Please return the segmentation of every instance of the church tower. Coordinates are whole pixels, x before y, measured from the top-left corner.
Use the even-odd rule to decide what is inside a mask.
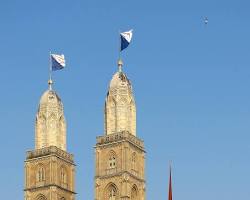
[[[131,83],[122,69],[123,62],[119,59],[118,64],[119,69],[113,76],[111,80],[105,102],[104,122],[105,134],[102,136],[97,137],[97,142],[95,147],[96,161],[95,188],[95,200],[145,200],[145,177],[144,173],[145,169],[145,150],[143,141],[136,136],[136,106]]]
[[[25,200],[75,200],[75,188],[74,184],[75,170],[75,166],[72,154],[66,152],[66,124],[63,109],[63,105],[61,99],[53,89],[52,91],[52,79],[49,82],[49,89],[45,91],[41,98],[36,116],[35,127],[35,150],[28,151],[26,155],[25,166]]]

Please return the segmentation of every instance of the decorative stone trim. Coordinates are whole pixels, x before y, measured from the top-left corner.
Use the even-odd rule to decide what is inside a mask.
[[[112,142],[116,142],[126,140],[141,148],[142,149],[144,149],[144,144],[143,140],[142,140],[135,136],[131,134],[127,131],[123,131],[121,132],[120,132],[103,136],[99,136],[96,138],[97,142],[97,145],[101,145],[106,144]]]
[[[46,147],[44,148],[31,151],[27,151],[26,153],[26,157],[27,161],[29,159],[37,158],[38,157],[45,156],[49,155],[54,154],[69,161],[73,163],[74,162],[73,159],[74,159],[73,154],[67,153],[67,152],[62,150],[55,146],[49,146],[51,147]]]

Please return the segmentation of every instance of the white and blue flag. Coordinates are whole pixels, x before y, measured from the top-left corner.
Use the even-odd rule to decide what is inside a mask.
[[[52,71],[60,70],[64,68],[65,66],[65,59],[63,53],[62,55],[52,54],[51,55],[51,67]]]
[[[131,41],[132,37],[132,31],[134,30],[128,30],[130,31],[120,33],[121,42],[121,46],[120,51],[125,50],[123,49],[127,48]]]

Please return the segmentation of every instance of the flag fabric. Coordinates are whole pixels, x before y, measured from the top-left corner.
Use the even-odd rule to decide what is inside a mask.
[[[170,165],[170,170],[169,183],[169,191],[168,200],[172,200],[172,178],[171,171],[171,167]]]
[[[132,31],[134,30],[130,30],[130,31],[120,33],[121,42],[120,51],[125,50],[123,49],[127,48],[131,41],[132,37]]]
[[[51,55],[51,67],[52,71],[60,70],[64,68],[65,66],[65,59],[63,53],[62,55],[52,54]]]

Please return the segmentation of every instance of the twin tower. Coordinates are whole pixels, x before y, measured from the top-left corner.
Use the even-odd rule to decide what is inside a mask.
[[[106,98],[105,103],[104,119],[105,131],[104,135],[97,137],[95,149],[95,200],[145,200],[145,154],[144,143],[136,135],[136,106],[131,83],[125,74],[122,70],[122,61],[118,60],[118,71],[113,75]],[[67,152],[66,147],[66,123],[63,110],[63,105],[60,98],[51,86],[52,82],[49,80],[49,89],[45,91],[41,98],[36,116],[35,129],[35,150],[27,152],[25,163],[25,200],[75,200],[75,165],[73,155]]]

